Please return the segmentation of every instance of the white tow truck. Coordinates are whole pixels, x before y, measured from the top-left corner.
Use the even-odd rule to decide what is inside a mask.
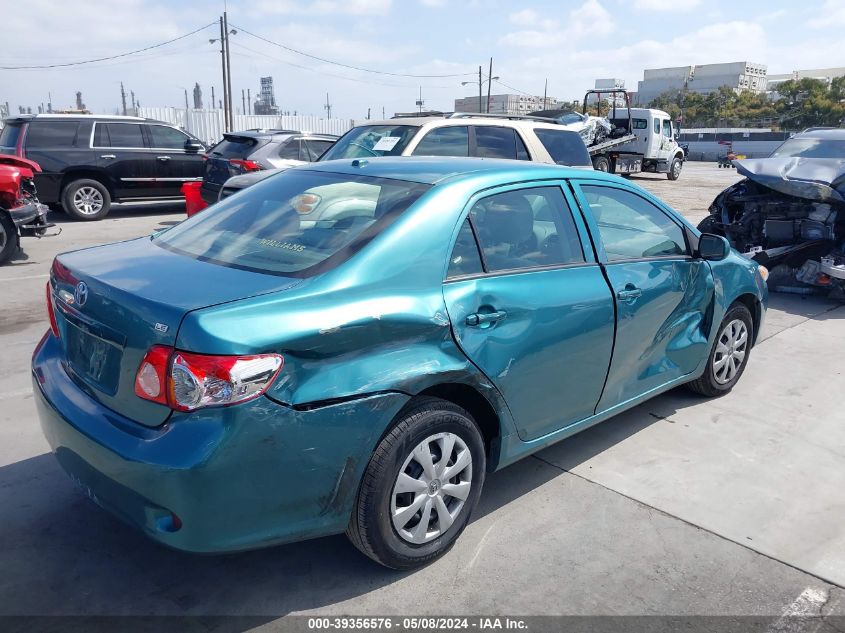
[[[641,108],[631,108],[628,93],[622,90],[589,90],[585,95],[582,108],[585,115],[590,95],[596,95],[600,116],[603,103],[608,106],[607,118],[611,125],[611,131],[605,138],[587,147],[595,169],[623,175],[642,172],[665,173],[670,180],[677,180],[680,175],[685,157],[684,150],[677,144],[677,131],[669,114],[661,110]],[[625,106],[616,105],[621,101]]]

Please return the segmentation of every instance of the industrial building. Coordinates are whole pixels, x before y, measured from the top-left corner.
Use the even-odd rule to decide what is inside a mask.
[[[274,93],[273,78],[269,76],[260,78],[260,92],[254,105],[253,110],[254,114],[259,115],[277,115],[279,112],[276,102]]]
[[[790,73],[780,74],[770,74],[767,78],[767,91],[770,98],[775,99],[781,97],[777,91],[777,86],[787,80],[797,80],[809,78],[819,80],[826,82],[829,87],[833,79],[845,76],[845,67],[834,68],[795,70]]]
[[[727,86],[738,92],[749,90],[756,93],[765,93],[767,88],[767,65],[742,61],[738,62],[687,66],[644,70],[644,79],[638,82],[638,90],[636,94],[636,103],[645,105],[663,93],[671,91],[684,91],[705,94],[717,91],[721,86]]]
[[[523,115],[534,111],[561,108],[564,102],[554,98],[539,96],[532,96],[512,94],[499,94],[490,96],[489,113],[512,115]],[[479,112],[479,96],[472,96],[455,99],[454,106],[454,112],[462,112],[475,113]],[[487,111],[487,98],[485,94],[481,99],[481,105],[484,111]]]

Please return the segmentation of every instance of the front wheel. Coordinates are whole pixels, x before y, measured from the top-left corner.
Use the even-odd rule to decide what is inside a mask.
[[[593,160],[593,166],[596,171],[609,172],[611,171],[611,167],[610,162],[608,158],[603,156],[599,156]]]
[[[68,214],[75,219],[87,221],[93,221],[103,219],[110,211],[111,199],[108,189],[99,181],[91,179],[80,179],[70,182],[64,189],[62,196],[62,205]]]
[[[17,250],[19,245],[17,229],[13,221],[4,210],[0,209],[0,264],[4,264],[14,255]]]
[[[365,471],[347,534],[354,545],[366,555],[384,566],[395,569],[411,569],[429,563],[449,550],[465,527],[478,500],[484,480],[486,466],[483,440],[477,426],[468,412],[450,402],[435,398],[423,398],[402,412],[398,422],[378,445]]]
[[[751,313],[744,304],[735,304],[728,310],[719,327],[717,338],[708,358],[704,374],[698,379],[687,384],[691,390],[701,395],[712,397],[726,394],[735,386],[747,366],[753,339],[753,322]]]
[[[673,160],[667,175],[668,180],[677,181],[681,173],[683,161],[679,158],[675,157]]]

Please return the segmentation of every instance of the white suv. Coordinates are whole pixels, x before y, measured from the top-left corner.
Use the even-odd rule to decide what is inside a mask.
[[[384,156],[463,156],[511,159],[592,168],[591,159],[583,141],[577,132],[564,129],[560,124],[534,117],[509,117],[490,115],[456,113],[449,115],[439,114],[434,116],[404,117],[358,125],[342,136],[319,160],[327,160]]]

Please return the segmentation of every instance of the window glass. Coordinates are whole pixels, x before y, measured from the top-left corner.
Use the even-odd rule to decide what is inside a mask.
[[[688,254],[682,229],[661,210],[643,198],[630,192],[610,187],[583,185],[581,189],[590,207],[598,226],[601,238],[607,257],[610,261],[637,258],[681,256]]]
[[[22,128],[22,124],[14,122],[8,122],[0,131],[0,147],[7,148],[15,148],[17,144]]]
[[[184,150],[189,137],[182,132],[171,127],[158,125],[150,125],[148,128],[151,134],[152,148],[179,149]]]
[[[579,134],[573,131],[557,130],[542,128],[534,128],[534,132],[551,157],[557,165],[578,166],[592,166],[589,154],[583,141]]]
[[[387,179],[295,169],[286,171],[244,189],[236,195],[223,199],[203,213],[196,215],[153,238],[154,243],[182,254],[221,265],[272,274],[305,277],[332,268],[350,257],[392,222],[428,189],[429,185]]]
[[[634,129],[640,129],[642,130],[647,129],[647,119],[634,118],[632,120]]]
[[[583,262],[584,256],[571,212],[559,187],[538,187],[506,192],[484,198],[476,203],[469,213],[475,226],[488,271],[519,269]]]
[[[447,277],[453,277],[472,274],[477,274],[483,272],[483,270],[477,243],[471,228],[468,217],[462,225],[452,252],[447,273]]]
[[[72,121],[61,121],[35,120],[29,124],[25,139],[27,149],[72,147],[76,144],[79,122]]]
[[[302,143],[307,146],[308,153],[310,161],[315,161],[319,159],[323,153],[324,153],[333,145],[334,141],[309,139],[307,141],[303,140]]]
[[[223,158],[229,158],[246,159],[259,145],[258,140],[252,137],[239,136],[233,135],[224,135],[224,139],[209,150],[209,154]]]
[[[293,160],[308,160],[302,157],[303,152],[300,143],[300,139],[290,139],[282,144],[278,154],[279,158]]]
[[[531,160],[527,149],[524,142],[521,137],[519,133],[514,130],[514,134],[516,145],[516,159],[529,161]]]
[[[824,140],[817,138],[794,138],[786,141],[770,155],[773,157],[798,157],[821,158],[832,158],[841,159],[845,158],[845,141],[839,140]]]
[[[653,121],[653,130],[655,134],[660,134],[661,132],[661,123],[659,119],[655,118]]]
[[[143,148],[144,144],[141,124],[113,123],[108,123],[106,124],[97,124],[97,127],[102,126],[106,128],[110,139],[109,147],[120,148]]]
[[[362,125],[351,129],[338,140],[320,159],[322,161],[345,158],[368,158],[380,156],[399,156],[418,130],[418,126],[398,125]]]
[[[517,152],[517,148],[514,130],[510,128],[487,126],[478,126],[473,129],[475,129],[477,150],[475,156],[482,157],[512,159],[516,159]]]
[[[468,127],[464,126],[449,126],[433,129],[424,136],[413,152],[414,155],[431,156],[458,156],[465,157],[469,155]]]
[[[664,120],[663,123],[663,135],[668,138],[672,138],[672,128],[671,121],[669,120]]]

